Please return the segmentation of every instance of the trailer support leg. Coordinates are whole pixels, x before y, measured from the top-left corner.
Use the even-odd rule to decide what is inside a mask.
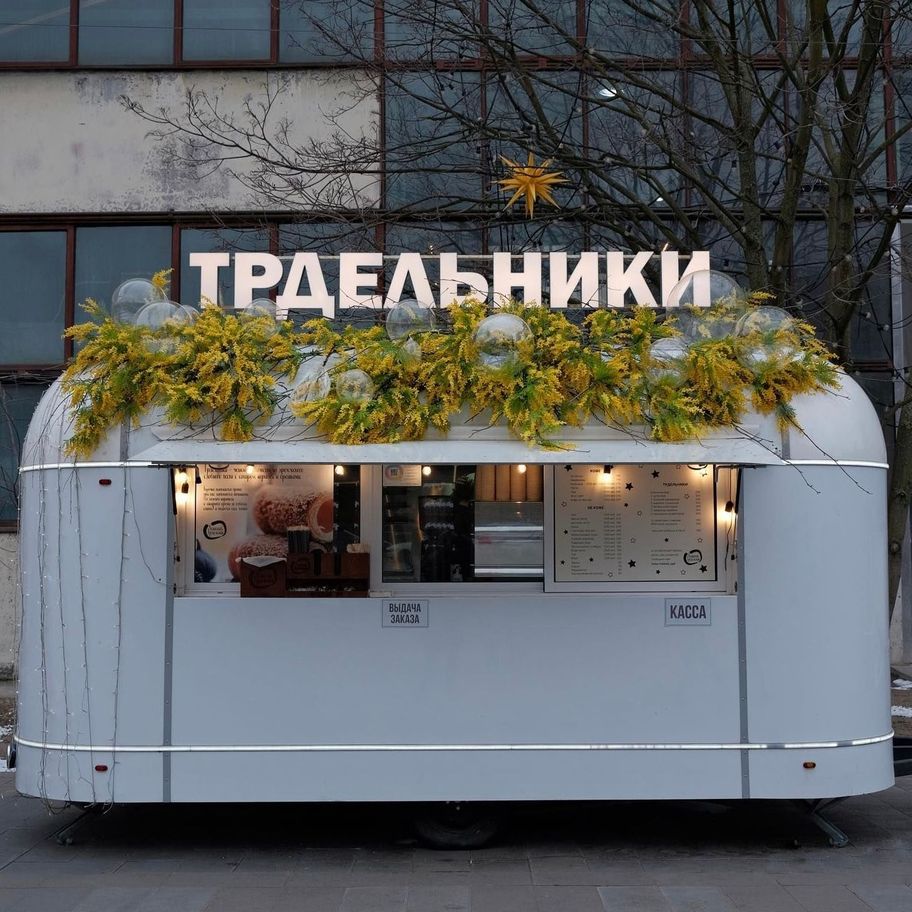
[[[100,814],[104,807],[101,803],[87,806],[76,819],[59,830],[54,835],[55,839],[58,845],[65,846],[71,846],[74,842],[74,834],[93,819]]]
[[[846,800],[845,798],[833,798],[831,799],[822,799],[807,802],[809,816],[815,825],[827,835],[830,845],[837,848],[846,847],[849,843],[849,837],[823,814],[824,810]]]

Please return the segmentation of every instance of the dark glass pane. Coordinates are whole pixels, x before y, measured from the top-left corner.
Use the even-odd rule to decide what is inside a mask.
[[[268,59],[270,52],[270,31],[271,23],[270,0],[184,0],[183,25],[183,55],[185,60],[251,60]]]
[[[60,231],[32,232],[0,232],[0,272],[4,277],[4,291],[0,301],[0,365],[49,365],[62,363],[64,358],[63,334],[65,314],[66,234]]]
[[[384,0],[384,42],[386,59],[433,62],[439,60],[477,57],[482,30],[478,4],[466,0],[458,4],[441,3],[437,0]]]
[[[391,209],[407,205],[416,210],[433,212],[470,206],[479,201],[482,186],[481,167],[482,145],[478,130],[473,128],[481,108],[478,74],[469,72],[441,73],[397,73],[388,79],[386,102],[387,203]]]
[[[683,146],[697,179],[694,183],[695,196],[729,205],[742,199],[742,174],[737,152],[738,133],[731,128],[733,120],[730,103],[718,76],[712,71],[694,73],[689,82],[691,121],[690,141]],[[761,206],[773,205],[784,177],[787,152],[787,137],[782,126],[788,109],[779,73],[752,69],[747,77],[753,81],[751,116],[759,128],[754,144],[753,172],[758,192],[758,201]]]
[[[181,232],[181,303],[196,307],[200,307],[200,269],[189,267],[189,254],[196,252],[268,252],[271,247],[266,229],[240,228],[236,229],[186,229]],[[218,304],[229,309],[233,308],[234,296],[233,267],[219,268]]]
[[[17,517],[17,480],[20,452],[32,414],[39,400],[47,388],[47,383],[12,382],[0,384],[0,522],[16,521]]]
[[[682,80],[679,71],[641,72],[636,83],[623,81],[623,77],[593,83],[588,91],[590,110],[589,148],[586,153],[590,161],[602,163],[592,173],[600,204],[645,200],[658,208],[679,197],[682,187],[680,173],[669,165],[684,155],[691,141],[681,102]]]
[[[831,0],[827,4],[828,21],[832,32],[834,44],[831,49],[826,37],[828,52],[832,51],[832,56],[839,58],[855,56],[859,53],[861,38],[863,31],[863,12],[866,4],[851,0]],[[798,47],[807,40],[807,16],[808,0],[789,0],[786,4],[786,35],[792,47]]]
[[[899,185],[905,185],[912,177],[912,131],[909,127],[912,116],[912,70],[906,69],[901,69],[894,74],[893,78],[895,90],[894,94],[896,110],[896,130],[901,132],[895,146],[896,150],[897,172]]]
[[[560,158],[582,148],[583,122],[581,97],[586,80],[578,71],[558,72],[547,70],[532,70],[522,79],[509,74],[497,74],[490,77],[487,89],[488,111],[485,128],[490,140],[491,165],[496,180],[507,177],[510,166],[505,159],[526,166],[531,151],[537,163]],[[580,195],[574,169],[565,169],[562,173],[563,182],[553,186],[551,192],[559,207],[568,210],[580,204]],[[490,193],[502,204],[508,202],[513,194],[493,182]],[[536,213],[554,208],[544,201],[536,209]],[[513,210],[518,213],[523,211],[518,201]],[[559,170],[559,164],[549,170]]]
[[[173,57],[174,0],[107,0],[103,4],[93,0],[80,0],[79,33],[79,60],[80,64],[125,65],[162,64],[172,63]]]
[[[563,56],[575,54],[578,46],[577,27],[577,5],[575,0],[553,0],[547,3],[528,4],[522,0],[488,0],[488,22],[490,30],[496,42],[505,40],[511,43],[517,54],[524,55],[549,56]]]
[[[778,36],[778,18],[777,3],[773,0],[699,0],[690,4],[690,23],[700,36],[691,40],[693,54],[709,55],[712,45],[730,48],[734,34],[738,52],[744,55],[768,55],[773,53]]]
[[[589,0],[585,3],[587,26],[586,45],[598,58],[624,56],[651,59],[668,59],[678,57],[679,39],[675,29],[678,13],[678,4],[673,0],[667,0],[654,4],[633,4],[623,0]]]
[[[374,13],[372,0],[280,0],[280,27],[279,60],[285,62],[312,62],[361,60],[372,57],[373,51]]]
[[[76,322],[83,322],[87,316],[79,305],[91,298],[109,311],[113,291],[123,281],[136,277],[151,278],[157,271],[171,267],[171,228],[167,226],[119,226],[115,227],[79,227],[76,232],[76,265],[75,278]]]
[[[66,61],[69,56],[69,35],[70,5],[69,0],[8,0],[0,6],[0,61],[8,62],[51,61]]]

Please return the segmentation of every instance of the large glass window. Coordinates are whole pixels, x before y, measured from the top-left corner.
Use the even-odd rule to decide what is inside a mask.
[[[577,5],[575,0],[552,0],[548,3],[535,5],[519,0],[489,0],[488,11],[488,25],[497,41],[506,40],[512,43],[519,54],[542,56],[566,56],[575,53],[577,45]]]
[[[174,0],[144,0],[140,3],[130,0],[106,0],[102,3],[92,0],[80,0],[79,25],[79,63],[84,64],[122,65],[171,64],[173,57]]]
[[[482,185],[481,171],[482,147],[480,136],[469,126],[476,121],[481,105],[478,73],[441,73],[398,73],[388,80],[386,106],[387,203],[392,208],[408,205],[418,212],[470,207],[480,199]]]
[[[69,57],[70,9],[69,0],[8,0],[0,6],[0,62],[54,62],[67,61]]]
[[[240,251],[255,252],[270,251],[269,233],[264,229],[244,228],[227,229],[184,229],[181,233],[181,303],[196,307],[200,307],[200,269],[189,267],[189,255],[195,252],[231,252]],[[233,269],[223,267],[218,274],[218,299],[215,303],[230,309],[234,306],[234,292]]]
[[[19,383],[0,383],[0,525],[15,523],[17,516],[17,479],[21,447],[33,412],[39,400],[47,387],[45,383]]]
[[[183,57],[187,60],[264,60],[270,57],[271,19],[270,0],[184,0],[183,13]]]
[[[14,366],[62,364],[64,357],[63,335],[65,318],[66,235],[63,231],[0,232],[0,272],[4,277],[4,291],[0,301],[0,365]]]
[[[451,583],[478,581],[504,582],[543,579],[543,471],[541,466],[509,465],[387,465],[382,466],[383,549],[382,564],[384,582],[414,583],[418,582]]]
[[[369,0],[280,0],[280,27],[279,60],[283,62],[302,62],[347,61],[368,58],[373,52],[374,11]]]
[[[167,226],[120,226],[116,227],[79,227],[76,232],[76,269],[75,278],[76,322],[83,322],[86,317],[80,305],[90,298],[107,310],[110,306],[112,293],[119,284],[129,278],[140,277],[150,278],[160,270],[169,268],[171,264],[171,228]]]
[[[473,58],[478,55],[477,39],[480,27],[479,5],[477,1],[463,0],[459,4],[441,3],[437,0],[384,0],[384,51],[388,59],[403,61],[421,61],[431,64],[437,60]]]

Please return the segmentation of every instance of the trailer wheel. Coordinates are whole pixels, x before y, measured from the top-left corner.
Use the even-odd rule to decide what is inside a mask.
[[[488,807],[470,803],[449,802],[427,806],[413,818],[413,824],[420,839],[431,847],[446,849],[467,849],[480,847],[488,843],[496,834],[500,825],[499,817]]]

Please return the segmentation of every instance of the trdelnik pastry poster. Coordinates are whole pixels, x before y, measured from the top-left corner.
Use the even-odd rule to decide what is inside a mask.
[[[195,581],[200,582],[228,582],[239,579],[239,562],[242,557],[257,555],[285,556],[287,552],[287,534],[289,527],[304,527],[315,546],[331,547],[333,535],[333,465],[232,465],[199,465],[201,483],[197,487]]]
[[[632,582],[714,581],[717,577],[715,539],[715,487],[712,467],[665,464],[611,466],[593,465],[555,465],[555,581]]]

